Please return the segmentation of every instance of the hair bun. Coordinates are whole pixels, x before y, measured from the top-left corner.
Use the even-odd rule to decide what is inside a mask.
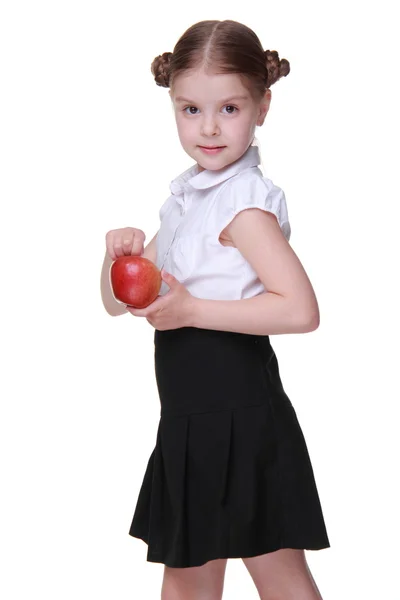
[[[267,86],[269,87],[277,81],[283,76],[287,76],[290,71],[290,63],[284,58],[279,60],[279,55],[277,51],[273,50],[265,50],[266,66],[268,73],[268,77]]]
[[[173,53],[171,52],[164,52],[163,54],[156,57],[153,61],[151,65],[151,70],[156,82],[156,84],[162,87],[169,87],[170,67],[170,63]]]

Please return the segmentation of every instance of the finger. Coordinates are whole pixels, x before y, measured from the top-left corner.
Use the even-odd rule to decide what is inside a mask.
[[[122,230],[119,230],[115,237],[114,242],[114,251],[117,258],[124,256],[123,241],[123,237],[121,231]]]
[[[135,228],[132,245],[131,252],[132,255],[139,255],[139,256],[143,253],[144,247],[145,235],[143,231],[136,229]]]
[[[146,309],[138,309],[129,305],[126,305],[127,310],[130,312],[135,316],[142,317],[147,317],[148,315]]]
[[[165,281],[170,288],[171,288],[175,286],[180,285],[180,282],[171,274],[167,272],[163,269],[161,272],[162,277],[163,281]]]
[[[118,236],[116,236],[115,245],[115,251],[119,258],[121,256],[131,255],[131,253],[134,237],[135,228],[129,227],[125,227],[127,228],[122,228],[118,230]]]
[[[135,241],[137,237],[143,237],[143,232],[135,228],[129,227],[121,229],[121,245],[122,251],[124,255],[136,255],[137,253],[135,249],[138,243],[139,242]]]
[[[107,252],[110,257],[113,261],[115,261],[117,257],[116,257],[113,246],[113,241],[114,235],[112,230],[106,233],[106,246]]]
[[[155,300],[151,303],[149,304],[147,308],[149,312],[148,313],[148,314],[155,313],[165,306],[166,301],[163,296],[157,296]]]
[[[131,253],[133,241],[133,234],[132,230],[124,229],[121,236],[122,240],[122,248],[124,255],[130,255]]]

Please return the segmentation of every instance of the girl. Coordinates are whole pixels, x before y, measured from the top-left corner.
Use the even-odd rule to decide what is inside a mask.
[[[104,305],[111,315],[129,313],[146,319],[155,329],[155,373],[162,406],[155,446],[147,465],[129,533],[148,543],[147,560],[165,564],[161,600],[221,600],[227,558],[243,558],[262,600],[311,600],[322,599],[305,560],[304,549],[322,549],[330,546],[306,444],[294,409],[282,386],[276,355],[270,343],[269,335],[312,332],[319,326],[319,310],[313,288],[297,256],[289,245],[290,227],[284,192],[261,173],[258,147],[254,144],[255,127],[263,125],[271,102],[271,85],[289,73],[289,63],[274,51],[264,50],[256,34],[242,23],[227,21],[202,21],[187,29],[172,51],[154,58],[151,68],[157,85],[167,87],[173,104],[180,143],[195,164],[170,183],[171,194],[160,208],[160,230],[143,250],[144,232],[132,227],[107,232],[107,250],[103,268],[102,288]],[[138,254],[150,259],[162,270],[163,281],[159,296],[148,308],[138,310],[115,301],[107,279],[111,262],[123,254]]]

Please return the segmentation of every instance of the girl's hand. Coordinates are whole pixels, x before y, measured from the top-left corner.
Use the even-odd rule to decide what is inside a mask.
[[[144,250],[145,233],[139,229],[131,227],[127,227],[125,228],[117,229],[107,232],[106,237],[106,242],[107,252],[112,260],[114,261],[118,258],[125,255],[142,255]]]
[[[159,296],[147,307],[143,309],[134,308],[128,305],[126,306],[127,310],[135,316],[139,316],[146,317],[147,321],[156,329],[161,331],[191,326],[192,315],[194,310],[195,298],[173,275],[161,270],[162,279],[169,285],[170,289],[165,295]]]

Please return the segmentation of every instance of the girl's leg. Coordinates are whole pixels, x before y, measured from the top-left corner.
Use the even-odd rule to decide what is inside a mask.
[[[224,581],[227,559],[217,559],[208,562],[204,565],[198,567],[178,568],[164,567],[164,574],[161,593],[161,600],[222,600]]]
[[[311,574],[310,570],[306,561],[304,550],[292,549],[288,548],[255,557],[245,558],[242,559],[252,578],[256,586],[261,600],[322,600],[322,597]]]

